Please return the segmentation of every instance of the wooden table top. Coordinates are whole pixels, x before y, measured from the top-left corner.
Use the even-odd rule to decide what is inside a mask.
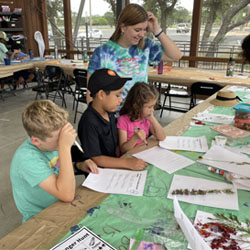
[[[20,226],[0,240],[0,249],[48,249],[57,244],[60,239],[68,232],[71,227],[75,225],[86,216],[88,210],[93,207],[101,203],[109,195],[99,192],[93,191],[81,186],[76,189],[76,196],[74,201],[70,203],[66,203],[61,201],[56,202]],[[216,96],[214,95],[209,98],[188,112],[169,124],[164,129],[166,135],[179,135],[185,132],[189,125],[191,118],[196,114],[206,109],[211,105],[209,101]],[[123,156],[125,157],[131,157],[132,154],[156,145],[159,143],[153,138],[148,139],[149,146],[146,147],[144,144],[138,146],[134,149]]]
[[[153,82],[170,83],[180,85],[190,86],[192,83],[200,81],[210,83],[215,83],[219,84],[223,86],[229,85],[244,86],[250,86],[250,78],[243,79],[235,73],[234,77],[226,77],[224,71],[220,71],[204,70],[196,68],[174,68],[170,71],[165,70],[162,74],[158,74],[156,69],[150,66],[148,73],[148,78],[149,82]]]

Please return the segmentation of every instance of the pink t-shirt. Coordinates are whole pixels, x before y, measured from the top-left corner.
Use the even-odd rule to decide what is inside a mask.
[[[134,128],[137,127],[145,131],[146,137],[146,139],[149,135],[149,131],[151,123],[150,122],[150,121],[144,118],[141,120],[132,122],[129,117],[128,115],[123,115],[118,118],[117,128],[118,128],[127,132],[127,140],[129,140],[134,134]],[[144,141],[140,140],[138,140],[136,144],[134,145],[136,146]]]

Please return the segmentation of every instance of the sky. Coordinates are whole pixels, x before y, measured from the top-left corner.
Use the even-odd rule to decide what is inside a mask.
[[[110,11],[109,6],[109,5],[106,1],[102,0],[91,0],[91,8],[92,15],[102,15],[108,11]],[[192,10],[193,6],[193,0],[180,0],[180,6],[182,6],[189,10]],[[79,4],[80,4],[80,0],[71,0],[71,7],[72,11],[77,12],[78,12]],[[86,15],[86,11],[87,12],[89,16],[89,2],[90,0],[85,0],[85,3],[83,13],[84,17]],[[130,3],[142,3],[142,1],[140,0],[130,0]]]

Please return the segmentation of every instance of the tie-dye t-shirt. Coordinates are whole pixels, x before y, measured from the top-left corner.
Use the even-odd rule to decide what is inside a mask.
[[[137,82],[148,82],[148,67],[151,62],[160,61],[163,53],[163,48],[160,43],[147,38],[145,41],[145,45],[143,49],[139,49],[134,45],[128,48],[125,48],[119,45],[118,43],[110,41],[102,45],[95,50],[91,58],[88,68],[88,72],[91,74],[96,70],[102,68],[108,68],[113,70],[117,72],[120,77],[130,77],[133,79],[126,82],[122,96],[124,98],[126,97],[128,92],[133,85]]]
[[[57,200],[57,198],[51,195],[42,189],[39,185],[42,181],[46,179],[50,176],[54,174],[59,174],[59,155],[58,151],[54,151],[46,152],[41,151],[29,141],[31,139],[27,139],[17,150],[12,160],[10,172],[10,176],[12,185],[12,189],[15,202],[18,209],[23,217],[23,222],[27,221],[28,219],[37,214],[49,206]]]

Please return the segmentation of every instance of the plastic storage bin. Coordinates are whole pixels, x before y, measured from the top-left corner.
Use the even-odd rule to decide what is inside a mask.
[[[239,128],[242,129],[250,131],[250,104],[244,103],[240,103],[234,106],[235,112],[235,116],[234,120],[235,122],[234,126]]]

